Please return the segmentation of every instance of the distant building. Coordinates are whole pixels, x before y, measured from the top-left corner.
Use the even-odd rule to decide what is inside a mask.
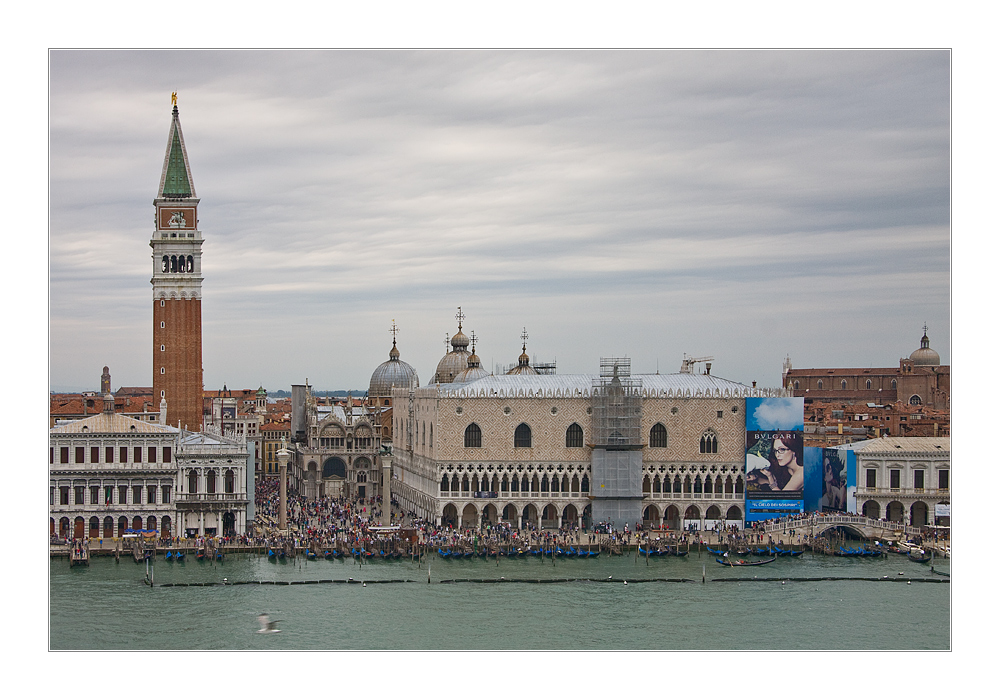
[[[79,420],[103,412],[104,397],[111,392],[111,377],[109,368],[105,365],[101,378],[101,392],[88,391],[76,393],[50,393],[50,414],[49,427],[54,427],[58,421]],[[159,420],[159,412],[152,404],[152,387],[122,387],[114,394],[115,412],[143,421],[154,422]]]
[[[942,437],[950,435],[950,411],[932,409],[922,405],[911,405],[899,401],[889,405],[870,403],[863,404],[814,402],[805,406],[804,425],[804,441],[807,446],[830,447],[865,439],[886,436],[913,437]]]
[[[290,421],[267,421],[261,427],[261,466],[265,474],[269,476],[276,476],[279,470],[279,466],[277,454],[283,445],[287,445],[290,440]]]
[[[950,366],[940,364],[940,355],[930,347],[925,327],[919,348],[905,358],[900,359],[898,368],[847,368],[793,369],[790,358],[785,359],[782,374],[782,385],[796,397],[804,397],[806,404],[817,402],[855,404],[871,403],[886,405],[900,401],[912,405],[920,405],[939,410],[950,410]]]

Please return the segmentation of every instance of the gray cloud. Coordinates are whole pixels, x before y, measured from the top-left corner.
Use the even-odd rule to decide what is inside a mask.
[[[416,52],[59,51],[51,53],[50,311],[52,385],[96,385],[102,365],[111,365],[116,385],[151,383],[149,345],[152,204],[166,144],[170,92],[176,90],[205,233],[205,385],[286,387],[307,377],[318,387],[363,388],[392,345],[387,330],[393,318],[401,326],[400,349],[425,382],[431,376],[462,304],[484,362],[516,362],[522,326],[529,328],[529,354],[558,359],[560,372],[595,372],[600,355],[631,354],[634,371],[676,371],[683,353],[717,355],[713,372],[737,380],[776,385],[786,352],[797,366],[890,366],[917,347],[925,320],[935,349],[949,362],[949,53],[940,51],[692,51]],[[83,328],[89,332],[86,348],[74,342]]]

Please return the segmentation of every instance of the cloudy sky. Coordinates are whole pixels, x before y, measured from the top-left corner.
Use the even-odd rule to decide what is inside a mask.
[[[515,363],[526,328],[528,353],[539,361],[556,361],[559,373],[597,373],[601,356],[629,356],[634,372],[677,372],[685,355],[714,357],[713,375],[776,387],[786,354],[796,367],[891,367],[917,347],[926,321],[932,346],[950,364],[950,53],[928,51],[53,51],[49,63],[49,371],[53,390],[97,389],[102,366],[110,366],[114,385],[152,385],[150,253],[153,205],[167,143],[171,92],[176,91],[203,233],[204,386],[283,389],[307,379],[317,389],[366,389],[373,369],[388,357],[394,319],[403,360],[415,366],[423,385],[431,378],[461,306],[485,367]]]

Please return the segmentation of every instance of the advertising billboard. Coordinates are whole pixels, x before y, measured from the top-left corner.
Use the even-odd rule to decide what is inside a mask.
[[[747,521],[771,519],[803,511],[806,473],[803,434],[804,399],[799,397],[764,398],[753,397],[746,399],[746,435],[745,490]]]

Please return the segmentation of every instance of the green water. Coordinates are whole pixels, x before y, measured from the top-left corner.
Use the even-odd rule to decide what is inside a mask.
[[[806,555],[751,568],[722,567],[707,553],[682,558],[601,557],[595,560],[509,559],[449,561],[432,555],[425,563],[304,560],[277,563],[255,555],[231,555],[223,562],[154,563],[154,588],[144,585],[145,564],[94,557],[89,567],[70,568],[65,558],[50,562],[50,648],[55,650],[202,649],[267,650],[478,650],[883,649],[950,649],[950,582],[901,556],[871,560]],[[215,583],[228,581],[406,581],[366,585],[343,583],[293,585],[159,586],[166,583]],[[258,634],[256,616],[263,611],[279,622],[280,634]],[[458,582],[454,579],[500,579],[597,579],[546,583],[494,582]],[[793,581],[787,578],[849,577],[882,578],[886,581],[819,580]],[[948,560],[938,560],[934,569],[948,571]],[[643,579],[689,579],[688,582],[642,581]],[[785,581],[753,581],[754,576]]]

